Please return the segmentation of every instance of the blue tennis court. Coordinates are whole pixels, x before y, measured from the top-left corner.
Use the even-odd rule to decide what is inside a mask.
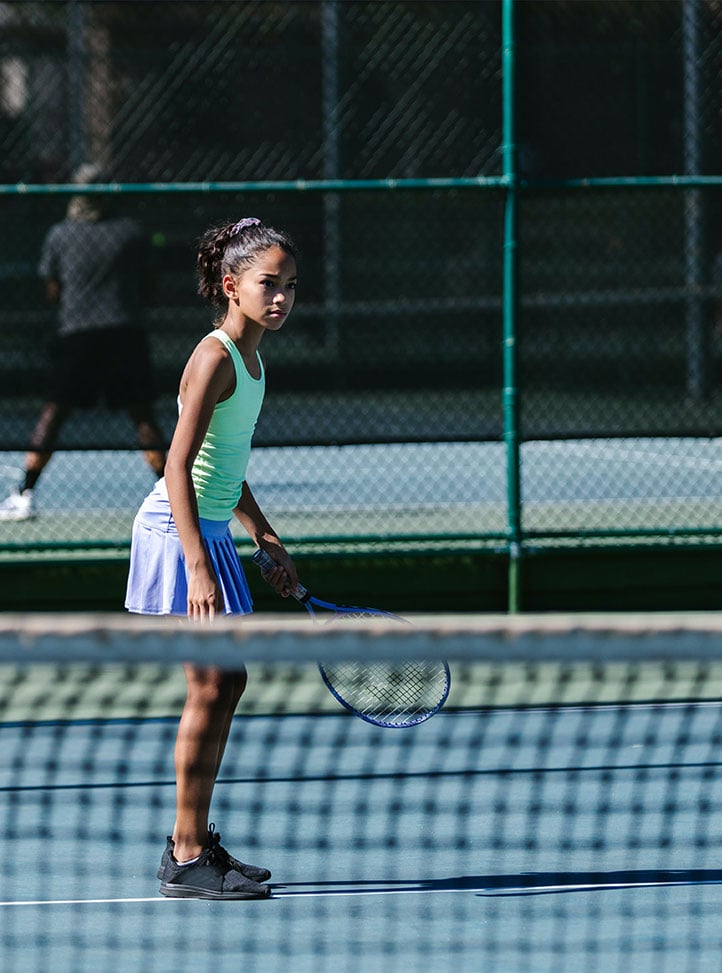
[[[173,718],[115,717],[124,704],[105,685],[104,717],[19,722],[10,702],[0,732],[2,839],[1,965],[3,970],[111,971],[260,970],[275,972],[446,969],[524,973],[531,971],[720,969],[722,890],[722,765],[717,744],[722,733],[722,706],[717,702],[547,706],[452,707],[412,731],[382,731],[331,709],[319,713],[240,716],[235,722],[216,794],[215,819],[229,850],[273,869],[273,896],[269,901],[215,903],[161,898],[155,872],[174,813]],[[64,698],[77,700],[95,676],[84,672]],[[452,677],[469,683],[469,674],[452,666]],[[49,688],[33,681],[38,698]],[[156,673],[147,695],[163,682]],[[132,674],[119,671],[116,686]],[[470,688],[482,700],[481,682]]]
[[[278,530],[287,539],[345,537],[502,537],[507,527],[506,455],[503,443],[421,443],[322,447],[267,447],[253,451],[248,481]],[[522,448],[522,492],[525,531],[563,531],[568,537],[581,530],[719,529],[722,439],[615,439],[526,443]],[[126,543],[135,511],[153,483],[139,452],[57,452],[37,489],[38,518],[26,523],[0,523],[0,542],[77,541],[81,540]],[[22,454],[4,454],[2,476],[6,489],[18,480]]]

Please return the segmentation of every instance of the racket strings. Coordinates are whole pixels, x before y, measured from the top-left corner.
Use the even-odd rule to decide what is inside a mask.
[[[341,608],[337,608],[330,620],[334,622],[345,621],[383,622],[396,621],[403,624],[409,624],[406,620],[398,616],[377,609],[356,607]]]
[[[400,662],[395,661],[367,663],[359,662],[329,663],[320,665],[322,675],[332,692],[358,715],[376,724],[391,727],[411,726],[423,721],[436,712],[446,699],[449,687],[449,670],[444,662],[417,662],[405,660]],[[366,623],[387,623],[391,620],[404,625],[410,624],[401,617],[376,609],[351,607],[336,610],[330,622],[362,621]]]
[[[443,662],[410,662],[398,662],[361,663],[324,663],[322,669],[326,678],[333,686],[336,693],[349,703],[358,713],[389,726],[401,726],[419,722],[438,709],[447,687],[448,673]]]

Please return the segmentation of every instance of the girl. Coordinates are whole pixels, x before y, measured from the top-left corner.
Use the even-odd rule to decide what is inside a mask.
[[[179,417],[167,458],[165,475],[142,505],[134,523],[126,606],[132,612],[163,615],[179,613],[197,621],[212,620],[217,612],[244,614],[252,611],[251,597],[228,526],[234,514],[257,545],[269,552],[279,567],[263,576],[279,594],[286,595],[298,584],[293,562],[257,504],[245,478],[252,436],[264,395],[264,369],[258,346],[265,332],[281,329],[294,303],[296,283],[296,250],[287,235],[264,225],[254,217],[207,231],[200,241],[197,263],[200,292],[219,313],[214,329],[194,349],[181,378],[178,401]],[[209,821],[211,798],[235,709],[247,683],[245,669],[232,673],[185,664],[187,695],[176,738],[176,821],[157,873],[165,896],[215,899],[268,897],[270,871],[243,863],[227,854]]]

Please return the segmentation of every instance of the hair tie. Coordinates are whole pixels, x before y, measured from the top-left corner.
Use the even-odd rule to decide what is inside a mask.
[[[232,226],[229,232],[229,237],[233,237],[246,228],[253,226],[257,226],[261,225],[261,220],[257,218],[243,218]]]

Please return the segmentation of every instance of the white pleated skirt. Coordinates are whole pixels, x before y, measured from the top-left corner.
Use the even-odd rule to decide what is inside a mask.
[[[165,482],[162,478],[137,512],[133,527],[129,572],[125,604],[127,610],[134,613],[157,615],[187,615],[187,571],[181,543],[171,513]],[[253,612],[253,604],[245,575],[229,529],[229,521],[215,521],[200,518],[201,532],[223,595],[224,610],[225,614],[247,614]]]

